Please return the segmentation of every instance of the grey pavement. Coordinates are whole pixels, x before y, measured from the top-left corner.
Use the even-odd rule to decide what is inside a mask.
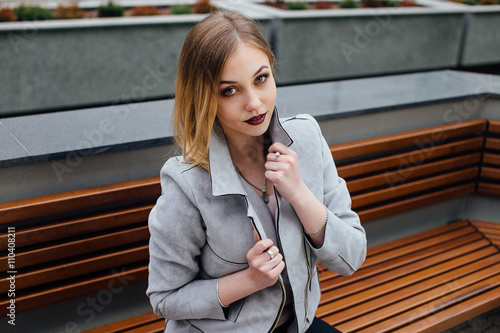
[[[500,307],[498,307],[484,314],[474,318],[455,327],[448,330],[444,331],[444,333],[500,333]]]

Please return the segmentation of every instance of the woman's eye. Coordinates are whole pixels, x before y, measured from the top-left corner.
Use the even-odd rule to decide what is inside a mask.
[[[262,83],[266,81],[268,77],[268,74],[265,74],[260,76],[256,79],[255,83],[256,82],[257,84]]]
[[[227,88],[222,91],[222,95],[225,96],[231,96],[235,94],[236,92],[236,88],[230,87],[231,88]]]

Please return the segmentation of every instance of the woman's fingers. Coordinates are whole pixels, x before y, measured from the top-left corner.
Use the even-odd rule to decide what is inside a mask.
[[[276,246],[275,247],[270,239],[265,239],[256,243],[254,247],[248,251],[247,256],[250,271],[256,284],[263,288],[273,285],[277,280],[279,275],[283,270],[285,265],[283,259],[283,257]]]

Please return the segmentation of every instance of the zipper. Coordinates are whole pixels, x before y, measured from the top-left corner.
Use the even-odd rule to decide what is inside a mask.
[[[280,309],[276,318],[274,322],[270,331],[268,332],[273,332],[275,329],[278,323],[283,311],[286,301],[286,292],[284,284],[280,275],[278,278],[278,280],[282,289],[283,299],[282,303],[281,304]]]
[[[283,296],[283,300],[280,306],[280,309],[276,318],[273,323],[269,332],[273,332],[276,327],[280,317],[283,311],[286,301],[286,292],[284,284],[280,275],[278,278],[282,292]],[[260,233],[256,227],[255,223],[252,217],[250,217],[250,220],[252,224],[253,228],[257,234],[259,240],[262,240],[262,237]]]
[[[278,280],[282,289],[283,298],[278,315],[275,320],[270,331],[268,332],[273,332],[275,329],[278,323],[284,309],[284,307],[286,303],[286,291],[283,280],[282,281],[281,273],[278,279]],[[274,188],[274,192],[276,200],[277,205],[276,206],[277,211],[276,212],[276,236],[278,243],[279,247],[282,248],[280,240],[279,231],[279,226],[280,204],[280,199],[275,187]],[[282,253],[283,259],[284,261],[284,253]]]
[[[304,289],[305,297],[304,301],[305,311],[305,315],[303,325],[304,328],[305,326],[307,321],[308,305],[308,289],[309,289],[312,278],[311,269],[309,264],[309,260],[307,255],[305,238],[303,238],[303,245],[304,255],[308,272],[308,279]]]

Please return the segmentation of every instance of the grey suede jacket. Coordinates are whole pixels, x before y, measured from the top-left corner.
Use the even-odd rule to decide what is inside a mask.
[[[326,205],[328,212],[324,243],[321,248],[312,247],[305,235],[301,224],[291,205],[276,193],[278,206],[274,222],[264,202],[249,200],[245,189],[233,166],[223,135],[212,134],[209,152],[209,171],[183,163],[181,157],[170,158],[161,170],[162,194],[149,216],[150,246],[149,284],[147,293],[155,313],[166,318],[165,332],[247,332],[256,333],[273,331],[285,302],[286,293],[281,277],[276,284],[231,304],[226,311],[219,305],[216,287],[218,278],[248,268],[246,253],[255,244],[253,233],[254,228],[261,239],[267,238],[265,224],[275,224],[277,238],[281,246],[293,294],[295,320],[288,332],[304,332],[311,324],[320,299],[320,291],[316,263],[321,262],[330,270],[343,275],[350,275],[363,263],[366,253],[366,237],[357,215],[351,209],[351,200],[344,180],[338,176],[331,153],[316,121],[310,115],[301,115],[279,121],[275,110],[270,125],[271,139],[287,145],[297,153],[302,180],[319,200]]]

